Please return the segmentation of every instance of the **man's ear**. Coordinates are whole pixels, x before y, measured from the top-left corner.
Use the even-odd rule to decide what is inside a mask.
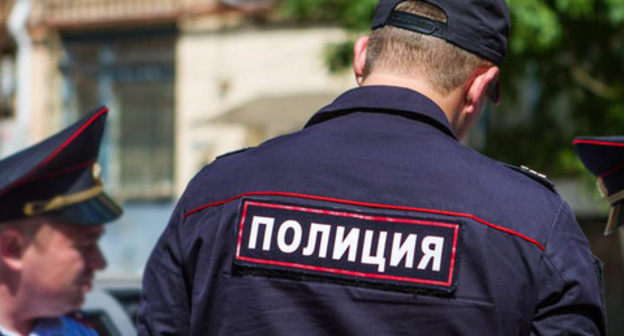
[[[478,70],[473,78],[469,83],[466,92],[465,101],[466,105],[464,111],[469,114],[471,114],[479,111],[489,97],[491,86],[496,85],[499,75],[500,69],[496,66],[491,66],[491,67],[479,70]]]
[[[364,36],[357,39],[354,46],[354,57],[353,64],[354,72],[358,85],[362,85],[364,69],[366,64],[366,52],[369,39],[369,36]]]
[[[14,228],[9,228],[0,233],[0,258],[2,262],[7,267],[13,270],[20,270],[22,267],[22,258],[28,245],[28,241],[24,233]]]

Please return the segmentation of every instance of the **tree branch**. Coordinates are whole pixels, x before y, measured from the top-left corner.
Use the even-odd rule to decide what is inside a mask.
[[[593,77],[586,71],[582,67],[578,66],[573,66],[571,72],[572,78],[581,86],[594,94],[599,97],[611,100],[620,100],[624,98],[624,95],[621,89],[608,85]]]

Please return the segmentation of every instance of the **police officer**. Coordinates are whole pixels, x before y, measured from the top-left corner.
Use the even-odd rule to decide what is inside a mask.
[[[106,267],[106,262],[98,246],[98,241],[104,230],[103,224],[119,218],[123,210],[104,192],[97,162],[98,153],[108,109],[102,108],[90,113],[78,122],[44,141],[0,161],[0,335],[97,335],[95,330],[85,325],[71,313],[81,306],[86,292],[91,290],[95,272]]]
[[[624,136],[607,136],[605,137],[579,137],[575,139],[573,143],[579,157],[587,169],[593,173],[597,178],[597,185],[600,192],[603,197],[610,205],[610,212],[604,234],[606,236],[616,231],[624,225],[624,214],[622,211],[622,204],[624,200],[624,155],[622,155],[624,148]]]
[[[140,335],[602,335],[605,331],[600,282],[587,241],[567,204],[557,195],[549,181],[527,169],[513,169],[481,155],[460,144],[489,97],[497,101],[499,68],[504,60],[509,29],[508,10],[504,0],[435,0],[419,1],[381,0],[376,10],[370,37],[360,38],[355,45],[354,71],[360,87],[347,92],[313,116],[302,131],[268,141],[253,149],[223,156],[200,171],[188,186],[150,258],[144,274],[142,303],[138,315]]]

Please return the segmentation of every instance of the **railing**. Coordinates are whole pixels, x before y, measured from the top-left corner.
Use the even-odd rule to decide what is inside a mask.
[[[40,8],[36,12],[40,17],[34,20],[44,24],[53,26],[74,25],[80,25],[86,23],[109,22],[138,21],[175,19],[179,15],[180,5],[181,1],[171,0],[40,0],[38,4]]]
[[[270,0],[140,0],[40,0],[35,2],[37,7],[30,22],[36,25],[42,25],[60,27],[82,26],[92,24],[113,24],[121,22],[132,23],[137,23],[153,21],[174,21],[183,15],[196,15],[218,13],[232,8],[231,4],[240,4],[242,9],[256,8],[260,4],[272,3]]]

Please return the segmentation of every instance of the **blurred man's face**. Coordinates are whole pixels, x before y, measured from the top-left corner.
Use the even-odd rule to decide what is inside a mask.
[[[56,222],[46,221],[34,235],[32,241],[26,249],[23,258],[24,265],[21,284],[32,299],[33,314],[37,317],[48,316],[58,316],[77,309],[81,306],[84,301],[85,293],[91,290],[95,271],[106,268],[106,262],[98,246],[98,240],[105,230],[102,225],[88,227]]]

